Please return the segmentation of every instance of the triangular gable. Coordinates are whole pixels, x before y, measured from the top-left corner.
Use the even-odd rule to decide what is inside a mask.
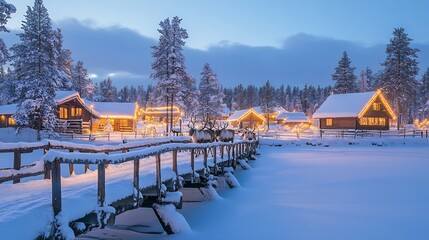
[[[376,92],[361,111],[358,115],[359,118],[365,115],[370,108],[371,108],[372,104],[376,101],[377,97],[379,97],[383,105],[386,109],[387,110],[387,114],[392,118],[395,119],[396,117],[395,113],[394,113],[389,104],[382,93],[380,89],[379,88]]]
[[[247,110],[241,110],[237,111],[226,120],[229,121],[239,121],[239,122],[247,117],[251,114],[255,115],[258,118],[264,122],[267,122],[266,118],[262,115],[256,111],[252,108]]]

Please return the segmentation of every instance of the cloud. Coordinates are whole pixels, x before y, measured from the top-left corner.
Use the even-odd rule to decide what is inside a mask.
[[[186,64],[191,74],[198,80],[203,66],[206,62],[211,64],[219,79],[224,86],[235,86],[241,83],[245,85],[249,84],[262,85],[267,79],[275,85],[286,84],[301,86],[305,84],[321,85],[323,86],[332,84],[331,76],[341,56],[343,51],[347,51],[356,69],[355,74],[359,75],[360,71],[369,66],[375,71],[380,69],[380,63],[384,61],[386,45],[366,46],[360,43],[327,38],[300,33],[286,39],[281,48],[271,47],[255,47],[224,41],[205,50],[185,48]],[[158,40],[143,36],[131,30],[118,26],[102,28],[95,28],[73,19],[69,19],[56,23],[63,31],[65,47],[71,49],[74,60],[82,60],[90,73],[98,76],[95,80],[104,80],[110,73],[113,81],[117,86],[144,84],[155,84],[154,80],[149,79],[151,68],[151,46],[156,44]],[[417,44],[414,46],[422,50],[419,54],[420,67],[424,70],[429,66],[429,44]],[[8,34],[4,37],[8,46],[17,41],[16,35]],[[390,40],[386,39],[386,43]]]

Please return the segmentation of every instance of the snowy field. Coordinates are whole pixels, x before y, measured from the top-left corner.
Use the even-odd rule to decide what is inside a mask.
[[[187,220],[193,232],[174,235],[151,235],[138,233],[147,231],[145,224],[152,219],[152,224],[156,223],[149,211],[136,210],[128,212],[118,217],[117,224],[109,229],[92,232],[80,239],[253,239],[429,239],[429,173],[429,141],[425,139],[380,139],[360,140],[310,140],[314,146],[306,144],[307,140],[297,141],[276,141],[284,145],[280,147],[263,145],[260,149],[261,156],[251,164],[253,169],[236,173],[241,185],[240,189],[229,189],[218,191],[223,198],[217,201],[194,203],[185,203],[183,209],[179,211]],[[264,140],[265,143],[274,141]]]

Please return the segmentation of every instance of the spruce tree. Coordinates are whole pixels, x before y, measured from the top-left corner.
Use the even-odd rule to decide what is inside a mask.
[[[11,17],[11,14],[16,12],[16,7],[15,9],[14,5],[10,4],[3,0],[0,0],[0,33],[3,32],[9,32],[5,25],[6,25],[8,21]],[[0,66],[3,67],[5,63],[9,60],[10,56],[6,46],[3,40],[3,39],[0,38]]]
[[[59,87],[60,90],[72,90],[72,80],[73,62],[71,58],[71,51],[68,49],[64,49],[63,46],[63,36],[61,30],[62,29],[57,28],[57,29],[54,33],[54,50],[55,50],[57,66],[60,77],[61,84]]]
[[[114,102],[116,99],[117,94],[117,90],[115,86],[114,87],[110,77],[107,78],[107,79],[100,82],[99,89],[99,101],[102,102]]]
[[[195,106],[197,94],[196,90],[195,81],[188,73],[185,64],[185,58],[183,54],[183,48],[186,42],[185,41],[188,37],[186,29],[180,27],[181,19],[176,16],[171,20],[168,18],[161,22],[158,31],[160,34],[158,45],[152,47],[153,51],[152,53],[153,61],[151,65],[153,72],[149,77],[158,81],[151,96],[151,102],[155,105],[168,105],[172,111],[173,103],[179,106],[187,112]],[[174,123],[170,120],[170,129]],[[168,124],[166,127],[168,133]]]
[[[344,51],[342,57],[338,63],[338,65],[335,69],[335,71],[332,75],[332,80],[336,81],[335,82],[334,88],[334,92],[339,94],[348,93],[352,93],[357,91],[356,78],[356,77],[353,72],[354,72],[355,68],[351,66],[351,60],[350,60],[346,51]]]
[[[260,99],[261,103],[261,110],[266,114],[268,130],[270,129],[270,119],[269,115],[273,112],[276,105],[275,98],[275,88],[271,85],[269,81],[267,81],[263,87],[261,89]]]
[[[95,86],[92,81],[88,77],[87,69],[83,66],[83,62],[82,61],[78,61],[74,67],[72,69],[71,73],[72,89],[76,90],[80,95],[83,98],[91,97],[94,94],[95,90]]]
[[[213,120],[220,116],[223,111],[222,107],[224,95],[220,84],[218,80],[216,75],[208,63],[206,63],[203,68],[201,74],[201,78],[199,86],[199,95],[198,102],[197,115],[204,119],[209,119]]]
[[[55,91],[61,84],[58,71],[54,46],[54,34],[48,12],[44,5],[42,0],[36,0],[32,8],[28,7],[22,26],[23,33],[18,34],[20,42],[12,47],[14,72],[18,85],[17,89],[18,93],[18,105],[16,114],[14,116],[18,126],[18,131],[24,127],[30,127],[38,130],[38,137],[40,140],[40,130],[52,131],[57,120],[55,115],[56,105],[54,101]]]
[[[405,28],[395,28],[393,34],[393,38],[391,38],[389,43],[386,48],[386,53],[387,55],[385,61],[381,64],[384,68],[382,73],[381,82],[381,86],[385,91],[389,100],[392,101],[393,105],[398,117],[398,127],[404,123],[412,123],[411,110],[413,107],[413,101],[417,86],[416,76],[419,70],[417,59],[417,53],[419,50],[410,46],[410,42],[412,41],[405,32]]]

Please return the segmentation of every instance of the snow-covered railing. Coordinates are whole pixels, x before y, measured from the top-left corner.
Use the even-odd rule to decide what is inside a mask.
[[[75,151],[91,153],[108,153],[120,151],[125,152],[132,149],[149,147],[171,143],[185,143],[189,142],[189,137],[171,137],[169,138],[165,138],[149,139],[113,145],[102,145],[82,144],[63,141],[51,140],[43,140],[39,142],[26,143],[22,142],[18,143],[0,143],[0,152],[14,152],[13,168],[6,168],[0,169],[0,183],[13,180],[14,183],[19,183],[21,178],[45,174],[45,178],[49,178],[49,166],[43,165],[43,161],[30,165],[21,165],[22,153],[30,153],[35,150],[44,149],[45,154],[50,149],[67,150],[71,152]],[[73,174],[73,164],[69,165],[70,174]],[[86,166],[85,171],[86,171],[88,166]]]
[[[162,202],[163,184],[161,174],[161,154],[171,152],[173,157],[172,168],[176,176],[179,176],[177,164],[177,155],[178,151],[190,151],[190,158],[192,183],[196,172],[195,165],[195,151],[199,150],[203,150],[204,162],[204,169],[208,169],[208,151],[212,150],[214,167],[216,170],[217,164],[217,147],[221,148],[220,157],[223,158],[224,147],[228,147],[228,160],[249,157],[256,151],[258,141],[239,140],[233,143],[218,142],[197,144],[193,143],[170,143],[130,152],[108,154],[104,153],[86,153],[76,152],[74,153],[55,150],[50,150],[44,155],[43,160],[46,164],[50,165],[52,176],[52,205],[55,218],[55,222],[53,223],[54,233],[60,233],[50,237],[57,238],[61,238],[61,230],[58,226],[60,225],[58,217],[62,210],[61,179],[61,164],[93,164],[98,166],[98,183],[97,188],[99,225],[103,228],[112,212],[111,207],[106,205],[105,200],[106,173],[105,169],[107,164],[117,164],[134,161],[133,182],[134,192],[131,199],[133,199],[133,206],[139,206],[142,197],[141,194],[142,189],[139,182],[140,160],[147,157],[155,156],[156,186],[156,197],[159,202]],[[106,209],[110,209],[110,213],[106,213]]]

